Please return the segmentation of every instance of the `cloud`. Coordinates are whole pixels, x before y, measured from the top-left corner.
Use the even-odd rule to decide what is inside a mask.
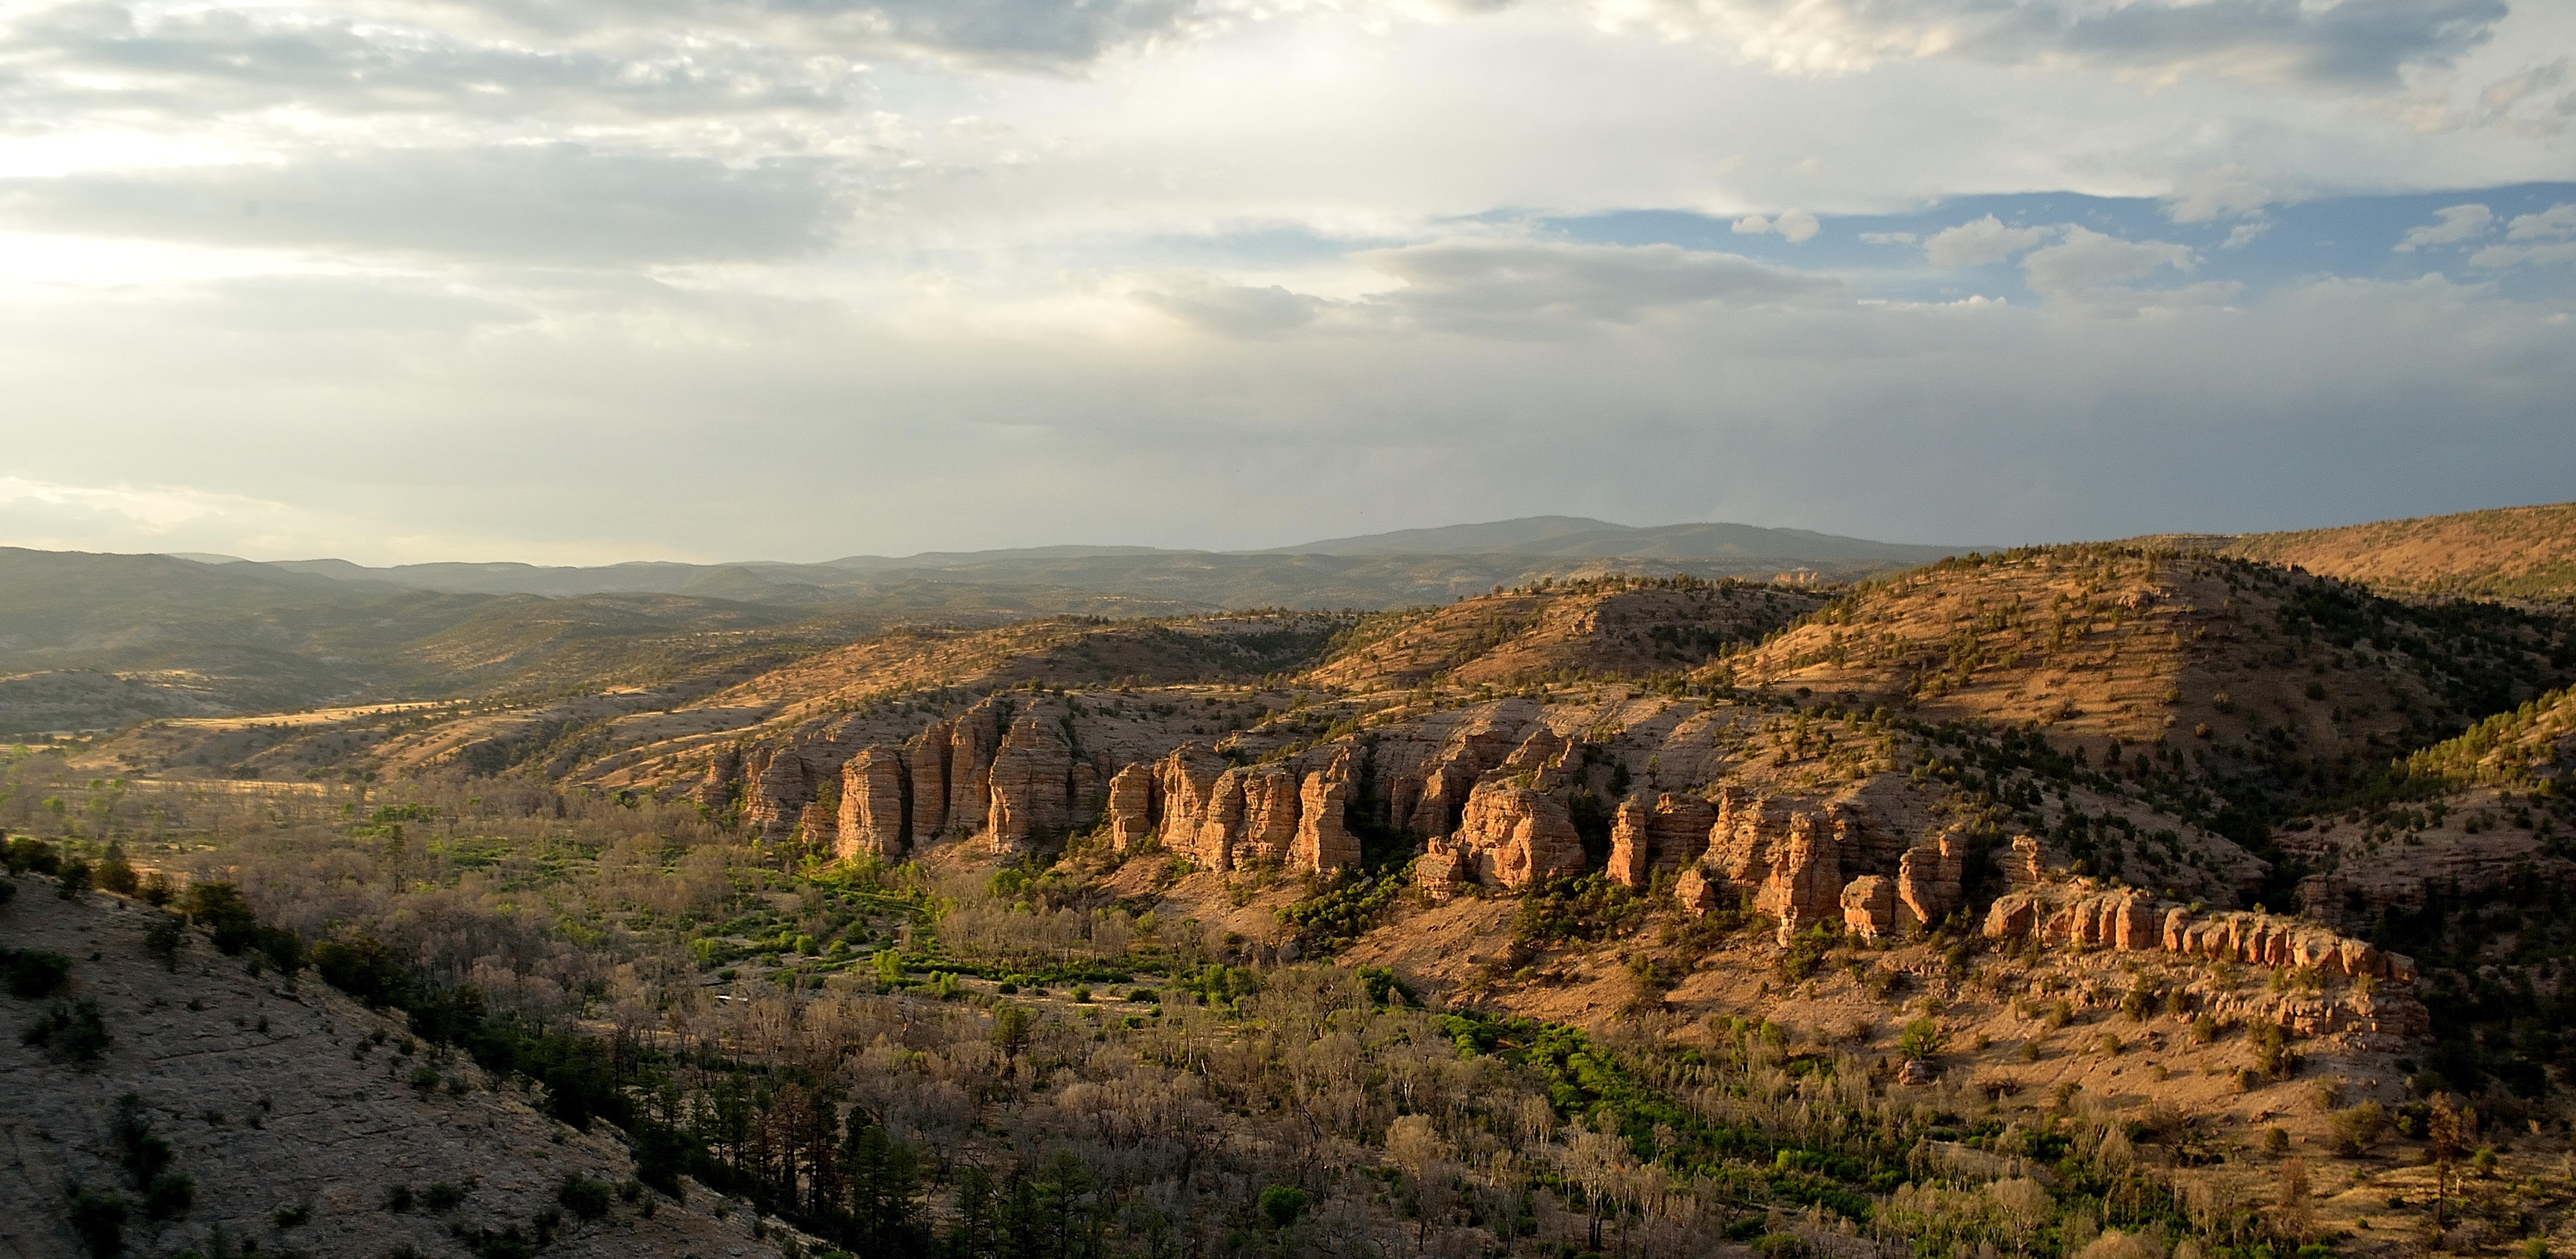
[[[1756,234],[1775,233],[1782,236],[1792,243],[1801,243],[1816,236],[1821,227],[1815,216],[1804,211],[1792,209],[1782,213],[1775,219],[1767,219],[1759,215],[1750,215],[1735,220],[1731,229],[1738,234]]]
[[[2348,0],[2311,4],[2298,0],[2132,0],[2128,3],[2093,3],[2086,0],[1612,0],[1612,21],[1645,21],[1673,33],[1706,33],[1731,41],[1748,57],[1786,73],[1842,73],[1862,70],[1880,62],[1952,57],[2016,66],[2095,65],[2165,76],[2195,72],[2266,81],[2391,88],[2406,66],[2445,63],[2484,43],[2510,10],[2504,0]]]
[[[2560,203],[2545,211],[2515,216],[2506,229],[2507,242],[2532,242],[2489,245],[2472,252],[2468,261],[2474,266],[2498,270],[2521,266],[2540,267],[2576,262],[2576,218],[2576,203]]]
[[[2545,211],[2515,216],[2508,225],[2507,240],[2561,239],[2576,235],[2576,203],[2560,203]]]
[[[2272,189],[2249,168],[2238,164],[2226,164],[2185,179],[2167,201],[2167,217],[2174,223],[2198,223],[2224,217],[2243,217],[2257,213],[2276,198]]]
[[[542,37],[567,38],[602,30],[667,29],[718,33],[818,51],[922,54],[968,64],[1030,70],[1057,70],[1083,66],[1119,49],[1192,34],[1215,20],[1209,6],[1190,0],[468,0],[470,11],[491,25]]]
[[[2198,267],[2198,256],[2187,246],[2171,242],[2126,240],[2066,224],[2061,242],[2035,251],[2023,259],[2025,281],[2032,291],[2051,301],[2125,312],[2179,303],[2206,304],[2231,298],[2240,286],[2230,284],[2202,285],[2179,290],[2142,290],[2126,286],[2168,268],[2186,273]]]
[[[1918,235],[1912,232],[1897,231],[1893,232],[1864,232],[1859,234],[1859,238],[1865,243],[1880,245],[1912,245],[1918,242]]]
[[[2267,233],[2272,225],[2267,221],[2258,220],[2235,225],[2221,245],[2222,249],[2238,249],[2247,246]]]
[[[872,94],[864,67],[855,60],[725,41],[680,41],[612,51],[472,39],[429,27],[391,26],[328,13],[213,8],[166,12],[84,3],[37,11],[0,31],[0,48],[19,79],[8,94],[23,112],[66,115],[106,111],[191,117],[298,106],[340,115],[432,113],[478,116],[666,117],[764,112],[841,112],[864,104]]]
[[[2493,223],[2494,215],[2484,204],[2463,204],[2436,210],[2436,223],[2417,226],[2408,230],[2392,251],[2399,253],[2410,253],[2420,248],[2461,243],[2484,234]]]
[[[1673,245],[1624,246],[1483,242],[1427,245],[1371,251],[1357,257],[1405,286],[1373,297],[1371,303],[1441,326],[1474,331],[1504,331],[1521,325],[1579,319],[1617,324],[1635,322],[1653,313],[1704,304],[1772,305],[1832,291],[1833,282],[1758,263],[1737,255],[1684,249]]]
[[[170,485],[81,485],[0,474],[0,519],[13,523],[12,538],[29,538],[28,525],[39,525],[33,537],[64,536],[100,541],[122,541],[166,535],[179,528],[221,522],[231,527],[256,527],[289,511],[283,504],[237,495]]]
[[[1160,290],[1138,290],[1133,299],[1165,315],[1217,335],[1241,339],[1260,339],[1280,336],[1311,325],[1327,303],[1323,299],[1292,292],[1280,286],[1249,287],[1229,284],[1204,276],[1188,276],[1164,284]]]
[[[2008,227],[1991,213],[1981,218],[1940,231],[1926,241],[1924,249],[1927,260],[1936,267],[1955,269],[1996,264],[2051,239],[2061,230],[2056,227]]]
[[[0,225],[18,230],[285,250],[350,250],[577,266],[788,257],[818,249],[837,234],[847,199],[826,164],[782,162],[738,169],[709,159],[595,151],[577,144],[469,149],[394,149],[307,158],[290,164],[173,167],[0,180]]]

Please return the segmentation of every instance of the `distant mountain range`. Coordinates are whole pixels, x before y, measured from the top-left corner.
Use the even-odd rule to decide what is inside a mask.
[[[872,597],[889,582],[928,581],[1055,587],[1181,600],[1210,606],[1380,607],[1433,602],[1536,579],[1608,571],[1764,578],[1791,572],[1843,579],[1924,564],[1966,548],[1896,544],[1794,530],[1712,522],[1637,528],[1587,518],[1543,516],[1324,540],[1262,551],[1218,552],[1141,547],[1071,546],[887,556],[861,555],[815,564],[752,561],[714,564],[643,562],[584,567],[452,562],[369,567],[333,558],[252,564],[258,569],[454,594],[573,596],[614,593],[675,595],[768,604],[825,604]],[[234,557],[190,554],[180,558],[227,567],[252,563]]]

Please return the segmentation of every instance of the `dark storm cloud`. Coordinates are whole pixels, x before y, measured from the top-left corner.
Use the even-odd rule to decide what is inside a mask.
[[[303,160],[287,166],[227,165],[98,172],[0,181],[0,226],[23,231],[151,239],[234,247],[401,253],[570,266],[774,258],[809,252],[830,242],[845,205],[828,168],[818,163],[774,164],[743,170],[701,158],[599,153],[579,145],[435,150],[399,149]]]

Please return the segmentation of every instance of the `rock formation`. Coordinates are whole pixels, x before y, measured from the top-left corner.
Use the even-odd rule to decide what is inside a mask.
[[[889,860],[901,857],[911,841],[907,799],[911,788],[909,772],[898,749],[881,744],[867,746],[843,765],[834,850],[839,857],[870,855]]]
[[[1677,871],[1696,862],[1709,845],[1717,815],[1710,805],[1699,797],[1659,792],[1650,808],[1641,797],[1633,796],[1621,803],[1614,819],[1608,874],[1611,879],[1629,887],[1645,887],[1656,873]]]
[[[1105,813],[1113,851],[1125,852],[1152,840],[1158,819],[1156,784],[1153,769],[1140,763],[1124,766],[1109,781]]]
[[[1845,928],[1865,940],[1874,940],[1888,935],[1897,925],[1897,890],[1894,882],[1883,876],[1870,875],[1858,878],[1845,885],[1839,897]]]
[[[1300,870],[1331,871],[1358,865],[1362,857],[1358,840],[1346,829],[1345,810],[1353,772],[1351,750],[1346,746],[1327,767],[1307,773],[1301,787],[1299,819],[1288,864]]]
[[[998,848],[1014,850],[1066,833],[1075,819],[1076,802],[1073,791],[1073,754],[1059,727],[1036,711],[1028,711],[1011,723],[982,778],[988,802],[985,829],[988,840]]]
[[[1960,905],[1966,853],[1965,839],[1955,834],[1944,834],[1927,844],[1906,850],[1901,857],[1894,892],[1906,919],[1898,924],[1900,929],[1917,923],[1929,925],[1939,923]]]
[[[1480,782],[1470,794],[1459,829],[1449,836],[1432,838],[1417,870],[1426,886],[1437,896],[1460,882],[1517,890],[1557,874],[1579,874],[1585,866],[1581,843],[1562,795],[1516,784],[1506,777]]]

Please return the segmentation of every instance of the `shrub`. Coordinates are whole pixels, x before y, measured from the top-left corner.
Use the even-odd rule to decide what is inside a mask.
[[[58,952],[40,950],[0,951],[0,958],[4,958],[10,995],[24,999],[39,999],[53,995],[65,987],[72,962],[68,956]]]
[[[589,1178],[576,1173],[568,1173],[563,1180],[557,1194],[558,1201],[576,1216],[587,1221],[600,1219],[609,1213],[613,1189],[606,1182]]]
[[[1942,1051],[1946,1038],[1937,1021],[1929,1017],[1922,1017],[1909,1022],[1900,1034],[1899,1047],[1904,1056],[1910,1059],[1924,1059],[1936,1056]]]
[[[5,851],[6,864],[13,875],[31,873],[42,875],[56,874],[60,860],[52,845],[30,837],[21,837],[8,842]]]
[[[84,999],[70,1006],[59,1002],[23,1034],[22,1043],[43,1048],[51,1058],[85,1067],[102,1058],[114,1039],[106,1030],[95,1000]]]
[[[94,870],[87,861],[76,858],[60,863],[56,875],[59,885],[58,895],[65,900],[78,899],[91,891],[94,885]]]
[[[0,906],[6,906],[14,897],[17,891],[17,885],[14,877],[7,880],[0,880]]]
[[[285,1229],[299,1227],[309,1223],[312,1217],[312,1208],[308,1202],[278,1208],[273,1214],[273,1222],[278,1229]]]
[[[175,971],[177,955],[186,938],[186,928],[183,920],[173,915],[163,914],[157,916],[145,932],[144,943],[146,952],[164,961],[166,968]]]
[[[2338,1154],[2356,1155],[2367,1150],[2383,1139],[2389,1127],[2389,1119],[2384,1109],[2376,1101],[2366,1101],[2352,1107],[2335,1112],[2331,1121]]]
[[[2278,1126],[2271,1126],[2264,1131],[2263,1146],[2267,1152],[2276,1154],[2286,1152],[2290,1145],[2289,1135],[2286,1130]]]
[[[384,1198],[384,1210],[395,1213],[403,1213],[411,1211],[415,1204],[415,1195],[409,1185],[398,1184],[388,1188]]]
[[[130,896],[139,890],[140,880],[127,858],[120,844],[111,843],[96,868],[95,877],[98,886],[116,894]]]
[[[185,913],[193,920],[208,929],[217,948],[228,955],[236,955],[257,940],[259,927],[255,914],[241,897],[237,888],[229,883],[203,883],[192,885],[180,902]]]
[[[409,1081],[411,1087],[425,1098],[434,1093],[440,1087],[441,1081],[440,1073],[435,1066],[424,1063],[416,1068],[411,1074]]]
[[[195,1186],[192,1178],[185,1173],[167,1172],[154,1178],[145,1192],[144,1208],[147,1216],[155,1221],[177,1218],[185,1215],[193,1207]]]
[[[1307,1193],[1301,1189],[1274,1184],[1265,1189],[1260,1196],[1258,1204],[1262,1216],[1275,1228],[1287,1228],[1306,1210],[1309,1199]]]
[[[462,1205],[469,1192],[469,1188],[450,1182],[441,1181],[432,1183],[421,1193],[421,1202],[428,1210],[441,1213],[453,1210]]]
[[[74,1232],[88,1252],[97,1259],[109,1259],[124,1252],[124,1240],[121,1234],[131,1209],[123,1199],[112,1195],[96,1195],[84,1188],[75,1188],[71,1194],[69,1217]]]
[[[137,894],[147,903],[155,907],[167,907],[177,898],[177,891],[164,875],[156,871],[143,876]]]

